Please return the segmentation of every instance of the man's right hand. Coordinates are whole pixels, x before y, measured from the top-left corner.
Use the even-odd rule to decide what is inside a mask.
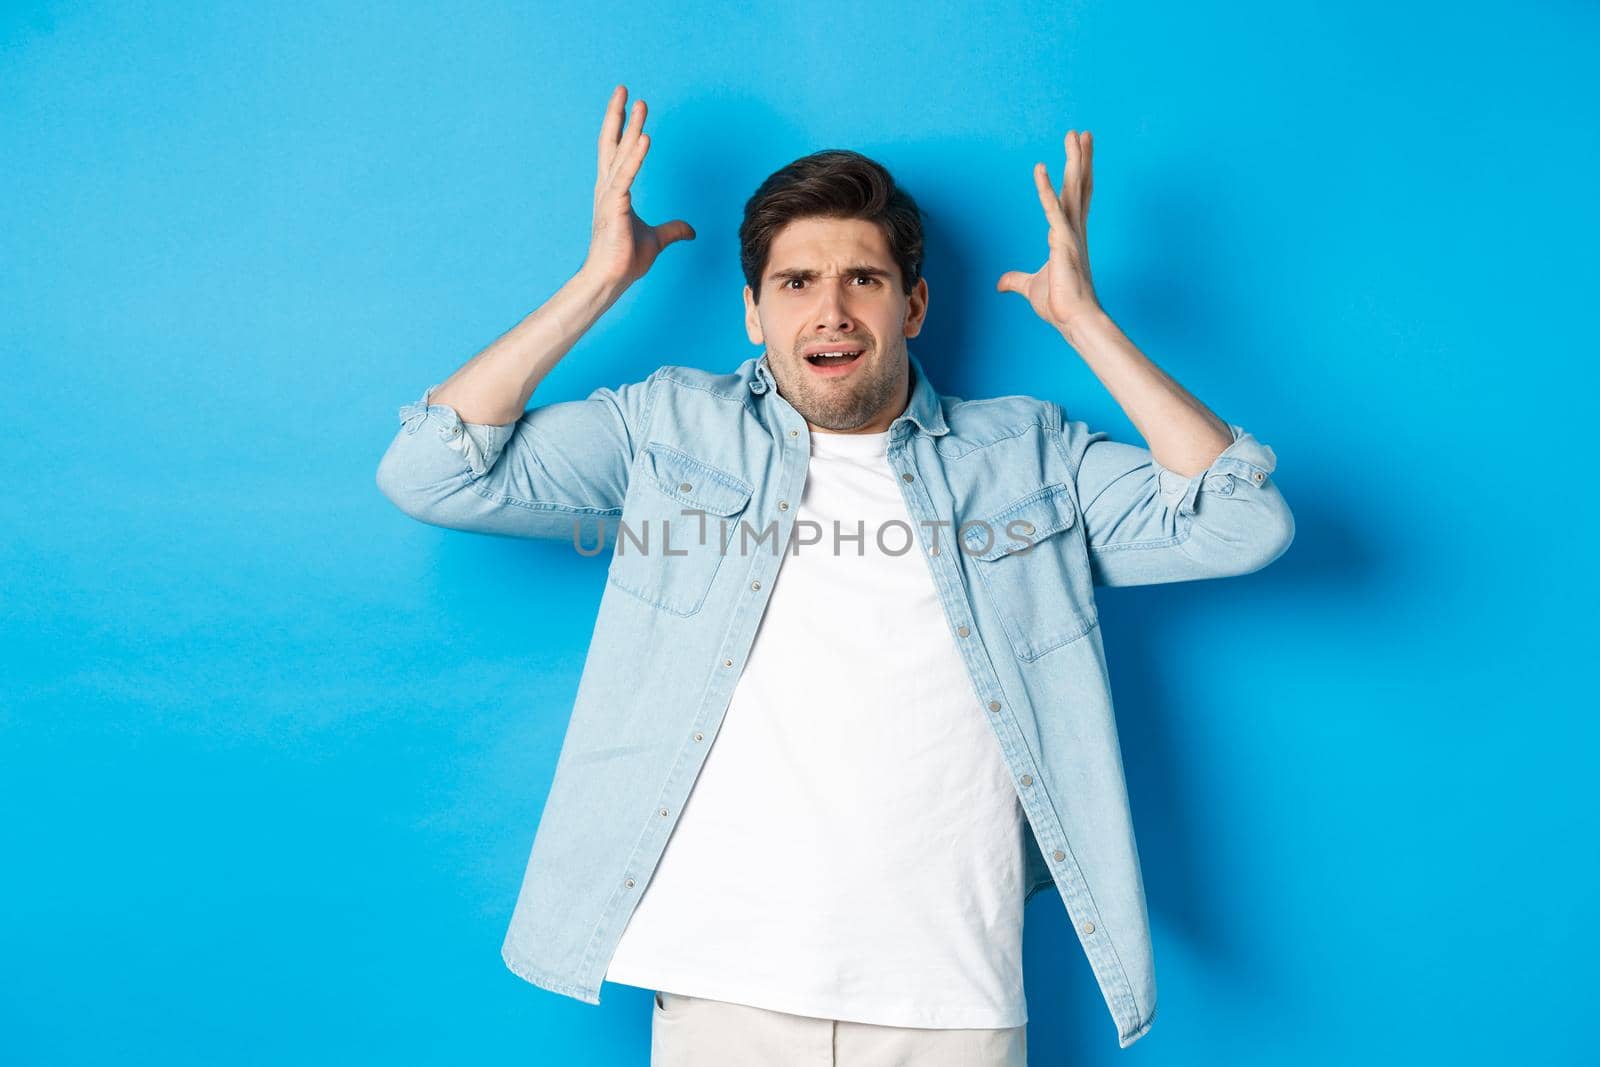
[[[581,273],[619,292],[648,271],[662,249],[676,241],[695,239],[695,230],[680,218],[657,226],[647,225],[633,209],[630,188],[649,146],[649,135],[641,132],[647,108],[642,98],[635,101],[627,126],[622,128],[627,90],[619,84],[610,98],[598,143],[598,173],[594,199],[594,214],[591,244]]]
[[[641,132],[645,112],[643,100],[635,102],[634,116],[625,131],[622,126],[626,89],[619,84],[611,97],[599,141],[599,171],[595,190],[593,231],[589,252],[581,269],[544,303],[450,375],[432,391],[430,403],[454,408],[463,423],[506,427],[519,420],[539,383],[631,283],[647,272],[664,246],[696,237],[693,228],[681,219],[650,227],[634,213],[629,190],[648,147],[649,137]]]

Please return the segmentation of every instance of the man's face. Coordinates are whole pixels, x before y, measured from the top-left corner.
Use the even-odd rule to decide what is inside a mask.
[[[906,409],[910,378],[906,338],[918,335],[926,312],[927,284],[920,278],[909,295],[902,293],[901,275],[880,225],[864,219],[801,218],[780,229],[770,247],[758,305],[748,285],[744,288],[747,332],[752,343],[764,345],[779,392],[816,432],[882,432]],[[807,356],[819,346],[860,350],[854,359],[811,359]]]

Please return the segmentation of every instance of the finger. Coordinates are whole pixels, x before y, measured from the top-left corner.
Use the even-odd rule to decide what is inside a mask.
[[[641,134],[633,141],[631,150],[619,149],[618,165],[610,184],[610,190],[613,196],[628,192],[642,162],[650,143],[649,134]]]
[[[1086,219],[1093,186],[1093,168],[1094,146],[1091,134],[1086,131],[1084,135],[1085,147],[1085,170],[1083,204],[1083,211]]]
[[[1056,193],[1051,184],[1046,166],[1043,162],[1035,164],[1034,173],[1036,190],[1039,196],[1041,204],[1052,227],[1059,226],[1065,228],[1070,226]]]
[[[622,123],[627,92],[624,85],[617,85],[613,91],[608,101],[605,115],[598,140],[598,163],[597,174],[602,180],[611,172],[613,157]]]
[[[669,222],[653,227],[662,248],[680,240],[695,240],[696,234],[692,227],[685,221],[681,219],[676,219]]]
[[[1066,216],[1074,225],[1078,224],[1083,161],[1081,146],[1077,131],[1069,130],[1064,140],[1066,158],[1062,185],[1059,198]]]
[[[1026,295],[1026,287],[1032,275],[1025,272],[1015,271],[1007,271],[1000,277],[996,288],[997,292],[1015,292]]]
[[[613,180],[620,164],[626,162],[637,148],[646,111],[646,105],[642,98],[636,98],[630,110],[630,115],[617,146],[617,153],[613,160],[612,174]]]

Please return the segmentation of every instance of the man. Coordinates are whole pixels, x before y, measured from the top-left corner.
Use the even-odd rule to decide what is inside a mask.
[[[696,236],[683,219],[649,227],[633,211],[629,192],[649,144],[640,100],[624,126],[625,87],[616,87],[601,129],[591,248],[581,270],[544,305],[401,413],[402,426],[378,468],[378,485],[409,516],[452,529],[571,540],[583,555],[614,544],[598,621],[503,953],[512,971],[536,985],[596,1004],[602,979],[656,989],[651,1060],[659,1064],[1025,1064],[1021,939],[1024,900],[1049,885],[1058,890],[1126,1048],[1149,1030],[1155,1007],[1152,948],[1092,587],[1242,575],[1274,561],[1293,539],[1293,517],[1272,482],[1273,451],[1217,417],[1142,354],[1100,309],[1090,277],[1084,228],[1092,186],[1092,140],[1069,131],[1063,187],[1056,193],[1042,163],[1033,172],[1048,226],[1049,259],[1036,273],[1006,272],[996,289],[1023,295],[1110,389],[1150,447],[1119,444],[1031,396],[968,400],[939,396],[908,349],[929,308],[918,208],[880,165],[851,151],[816,152],[771,175],[748,201],[740,233],[747,335],[765,351],[727,374],[666,365],[643,381],[526,409],[538,382],[667,245]]]

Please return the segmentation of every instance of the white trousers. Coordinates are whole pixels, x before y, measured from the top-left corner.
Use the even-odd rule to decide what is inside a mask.
[[[730,1002],[658,991],[654,999],[650,1067],[1026,1067],[1026,1025],[1000,1029],[938,1029],[898,1027],[796,1015]]]

